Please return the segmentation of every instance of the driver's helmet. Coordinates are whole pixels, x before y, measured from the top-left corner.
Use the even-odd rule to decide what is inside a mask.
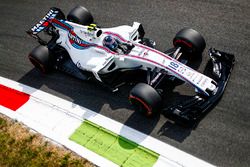
[[[110,36],[106,36],[103,41],[103,45],[114,51],[114,49],[115,51],[118,46],[118,44],[114,37]]]

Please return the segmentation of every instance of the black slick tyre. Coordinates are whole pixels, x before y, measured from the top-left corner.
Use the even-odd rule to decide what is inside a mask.
[[[197,55],[201,55],[204,50],[206,46],[206,44],[205,40],[201,34],[195,30],[190,28],[183,28],[183,29],[179,31],[176,35],[173,40],[173,43],[175,47],[181,47],[183,50],[184,51],[188,53]]]
[[[162,101],[161,97],[157,91],[149,85],[144,83],[139,83],[134,87],[131,89],[129,96],[129,100],[132,105],[135,109],[137,111],[138,111],[147,116],[151,116],[154,115],[160,111],[161,107]]]
[[[67,16],[67,20],[69,21],[83,25],[88,25],[92,23],[93,23],[94,20],[93,17],[89,11],[84,7],[80,6],[77,6],[71,10]]]
[[[43,73],[48,73],[52,68],[52,62],[49,54],[49,50],[46,46],[40,45],[36,47],[30,52],[30,53],[28,57],[30,61],[35,67],[36,68]]]

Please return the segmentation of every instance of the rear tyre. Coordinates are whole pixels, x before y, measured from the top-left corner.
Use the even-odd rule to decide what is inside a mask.
[[[88,25],[92,23],[93,23],[93,17],[89,11],[85,8],[81,6],[77,6],[71,10],[67,16],[67,20],[72,22],[84,25]]]
[[[63,12],[62,13],[61,9],[54,7],[51,8],[51,9],[59,12],[58,13],[56,16],[56,19],[61,19],[65,20],[65,16]]]
[[[184,28],[178,32],[173,40],[173,43],[175,47],[181,47],[183,50],[184,51],[188,53],[198,55],[202,55],[202,53],[204,50],[206,46],[205,40],[201,34],[195,30],[190,28]]]
[[[157,91],[149,85],[144,83],[139,83],[130,91],[129,100],[130,102],[135,109],[137,111],[138,111],[147,116],[151,116],[156,114],[157,113],[158,113],[161,108],[162,101],[161,97]]]
[[[35,67],[36,68],[43,73],[49,73],[47,72],[51,71],[52,67],[52,61],[50,57],[49,50],[46,46],[40,45],[36,47],[31,51],[31,52],[28,57],[31,62]]]

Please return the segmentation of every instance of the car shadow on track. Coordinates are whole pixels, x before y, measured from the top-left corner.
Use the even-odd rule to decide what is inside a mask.
[[[170,138],[179,142],[183,142],[190,134],[192,130],[192,128],[183,127],[177,124],[173,124],[173,122],[161,115],[156,116],[152,118],[147,118],[143,115],[137,112],[133,112],[133,108],[129,105],[127,97],[130,90],[132,86],[126,86],[122,87],[120,91],[116,93],[112,93],[112,92],[100,86],[95,82],[85,82],[59,72],[52,72],[48,75],[43,74],[35,69],[31,69],[28,73],[18,80],[18,82],[28,85],[37,89],[41,89],[56,96],[59,96],[74,103],[78,105],[83,106],[97,113],[100,113],[112,119],[114,119],[122,123],[127,126],[137,130],[147,135],[153,136],[160,139],[162,135],[163,136]],[[164,105],[167,106],[171,105],[175,102],[181,101],[190,97],[185,95],[180,95],[179,93],[174,91],[175,87],[184,83],[177,80],[177,82],[169,82],[166,86],[167,88],[165,94],[167,95],[166,100]],[[192,68],[197,69],[201,61],[200,59],[194,63]],[[121,134],[122,134],[125,129],[121,128]],[[143,142],[144,138],[141,139]]]
[[[163,116],[159,115],[155,117],[151,118],[147,118],[143,115],[137,112],[134,112],[132,106],[130,106],[127,97],[131,86],[125,86],[121,88],[120,92],[114,93],[100,86],[96,83],[89,82],[85,82],[71,77],[59,72],[53,72],[48,75],[42,74],[38,71],[36,69],[32,69],[21,78],[17,81],[19,82],[37,89],[41,89],[56,96],[59,96],[73,102],[73,103],[78,105],[83,106],[97,113],[100,113],[112,119],[117,119],[117,117],[124,117],[118,121],[127,126],[137,130],[147,135],[154,133],[161,136],[163,135],[171,138],[181,142],[190,134],[190,130],[186,128],[182,129],[179,125],[170,124]],[[172,97],[179,96],[176,92]],[[125,129],[121,128],[121,135]],[[168,90],[167,94],[170,94],[171,90]],[[182,135],[180,138],[180,131],[182,131]],[[163,118],[160,123],[158,122]],[[143,141],[144,137],[140,140]]]
[[[21,78],[17,81],[19,82],[35,88],[37,89],[41,89],[46,92],[59,96],[76,104],[87,107],[88,109],[93,110],[96,112],[100,112],[104,104],[108,104],[112,105],[112,109],[116,109],[119,108],[124,107],[124,100],[127,104],[127,98],[121,99],[121,95],[117,94],[113,94],[111,91],[107,90],[95,83],[91,82],[84,82],[59,72],[52,72],[46,75],[41,73],[35,69],[32,69]]]

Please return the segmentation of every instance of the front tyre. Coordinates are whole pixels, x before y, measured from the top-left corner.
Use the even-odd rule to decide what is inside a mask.
[[[201,34],[195,30],[190,28],[184,28],[178,32],[173,40],[173,43],[175,47],[181,47],[185,52],[196,55],[202,55],[202,53],[204,50],[206,46],[205,40]]]
[[[40,45],[36,47],[30,52],[30,53],[28,57],[30,61],[35,67],[36,68],[43,73],[48,73],[52,68],[52,61],[50,57],[49,50],[46,46]]]
[[[143,83],[139,83],[130,91],[129,100],[130,102],[135,109],[135,110],[140,112],[147,116],[151,116],[157,113],[161,108],[162,100],[160,95],[159,94],[154,88],[147,84]]]

